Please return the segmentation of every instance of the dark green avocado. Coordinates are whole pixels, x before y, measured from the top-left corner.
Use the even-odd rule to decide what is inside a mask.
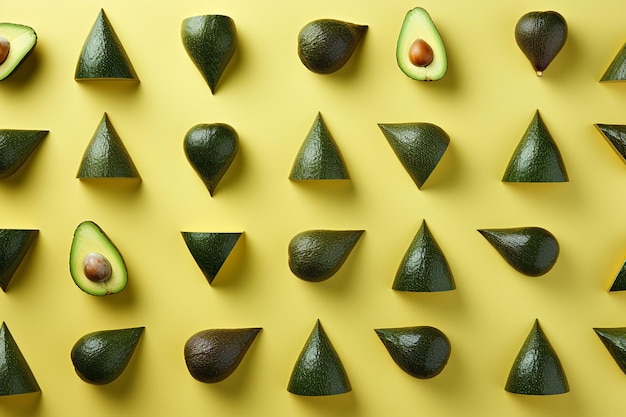
[[[616,328],[594,328],[594,330],[622,372],[626,374],[626,328],[622,327]]]
[[[41,392],[40,388],[28,364],[5,323],[3,322],[0,328],[0,396],[5,396]]]
[[[181,232],[183,238],[190,252],[206,279],[211,284],[215,278],[241,236],[241,232],[231,233],[203,232]]]
[[[0,288],[5,292],[10,282],[38,236],[39,230],[13,229],[0,229]]]
[[[557,12],[553,11],[534,11],[525,14],[519,19],[515,27],[515,38],[518,45],[530,62],[537,75],[541,77],[544,71],[558,54],[566,43],[568,32],[567,24],[563,16]]]
[[[37,34],[33,28],[25,25],[12,23],[0,23],[0,82],[13,74],[33,51],[37,43]]]
[[[624,260],[620,269],[616,275],[610,288],[608,292],[621,291],[626,290],[626,260]]]
[[[5,179],[16,173],[27,161],[39,146],[49,131],[31,130],[0,129],[0,179]]]
[[[617,82],[626,80],[626,42],[618,52],[610,64],[601,78],[599,82]]]
[[[606,140],[614,151],[616,152],[622,161],[626,163],[626,125],[606,124],[596,124],[594,125]]]

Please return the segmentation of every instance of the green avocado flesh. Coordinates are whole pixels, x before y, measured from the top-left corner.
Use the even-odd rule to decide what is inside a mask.
[[[190,252],[206,279],[211,284],[215,278],[243,233],[223,233],[201,232],[181,232],[183,238]]]
[[[566,41],[568,33],[567,24],[563,16],[554,11],[535,11],[524,14],[518,21],[515,27],[515,38],[518,45],[529,61],[538,76],[542,76],[543,72],[558,54],[563,47]]]
[[[622,327],[617,328],[594,328],[594,330],[622,372],[626,374],[626,328]]]
[[[6,396],[39,392],[41,391],[39,386],[29,366],[4,321],[0,329],[0,396]]]
[[[595,127],[599,130],[602,135],[607,141],[611,147],[618,155],[622,161],[626,163],[626,125],[604,124],[595,124]]]
[[[15,72],[33,50],[37,42],[37,35],[33,28],[24,25],[11,23],[0,23],[0,37],[7,41],[9,46],[8,53],[4,58],[0,59],[0,81],[4,80]]]
[[[123,373],[131,359],[145,327],[132,328],[96,331],[83,336],[73,346],[71,352],[71,360],[78,376],[84,381],[91,384],[100,385],[111,383]]]
[[[27,130],[0,129],[0,179],[8,178],[17,172],[27,161],[39,146],[49,131]]]
[[[619,51],[601,78],[599,82],[605,82],[626,81],[626,42]]]
[[[35,230],[9,229],[0,229],[0,287],[5,292],[15,273],[26,256],[29,250],[37,238],[39,231]]]
[[[118,293],[122,291],[126,286],[127,282],[127,270],[123,259],[120,253],[115,246],[99,226],[91,221],[84,221],[76,228],[72,242],[70,253],[70,269],[71,275],[74,281],[79,288],[88,294],[100,296]],[[85,261],[94,256],[94,254],[100,255],[99,259],[104,258],[110,266],[110,276],[103,280],[97,282],[86,274]]]

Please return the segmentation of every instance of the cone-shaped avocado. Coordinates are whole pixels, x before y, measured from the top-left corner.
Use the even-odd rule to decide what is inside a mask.
[[[192,127],[187,133],[184,139],[184,152],[190,164],[203,182],[211,195],[213,195],[218,184],[228,169],[235,158],[239,148],[239,141],[237,132],[229,125],[222,123],[216,123],[212,124],[199,124]]]
[[[568,177],[563,160],[557,146],[549,132],[538,111],[536,111],[532,120],[525,133],[514,152],[511,158],[502,180],[504,182],[568,182]]]
[[[419,123],[379,124],[379,127],[396,155],[419,189],[421,188],[429,177],[443,156],[449,144],[450,139],[447,133],[441,128],[433,124],[421,122]]]
[[[105,113],[97,129],[91,139],[83,155],[81,163],[76,177],[80,179],[95,178],[133,178],[140,179],[140,176],[124,144],[111,123],[107,114]]]
[[[289,178],[291,180],[313,180],[336,179],[349,179],[350,176],[340,151],[337,145],[322,118],[319,112],[305,139],[296,157]]]
[[[189,56],[208,84],[212,93],[215,93],[218,83],[237,48],[237,36],[235,23],[232,18],[222,15],[201,15],[184,19],[182,23],[181,34],[183,45]]]
[[[121,43],[103,9],[101,9],[84,44],[76,67],[75,76],[75,80],[122,80],[139,81],[136,73]]]
[[[6,23],[0,23],[0,81],[4,80],[14,73],[32,52],[37,42],[37,34],[33,28],[22,24]]]
[[[621,291],[626,290],[626,260],[624,260],[620,269],[616,275],[610,288],[608,292]]]
[[[618,154],[622,161],[626,163],[626,125],[604,124],[595,124],[595,127],[599,130],[602,135],[607,141],[613,150]]]
[[[454,290],[456,287],[451,270],[443,252],[430,231],[425,221],[422,221],[420,228],[414,237],[401,262],[396,274],[392,287],[395,291],[416,292],[437,292]]]
[[[414,326],[410,327],[377,329],[375,331],[396,364],[405,372],[418,379],[427,379],[435,377],[443,370],[447,363],[451,352],[451,345],[447,336],[439,329],[429,326]]]
[[[310,71],[320,74],[328,74],[336,72],[346,64],[366,33],[368,26],[332,19],[319,19],[308,23],[301,29],[298,35],[298,55],[301,61]]]
[[[339,356],[322,326],[318,319],[294,366],[287,389],[293,394],[307,396],[322,396],[346,393],[351,391],[351,384]]]
[[[288,246],[288,263],[291,270],[297,277],[310,282],[321,282],[331,277],[339,270],[346,260],[363,233],[363,230],[307,230],[293,237]]]
[[[0,288],[5,292],[9,284],[18,268],[26,256],[29,250],[37,238],[39,230],[13,229],[0,229]]]
[[[132,357],[136,347],[144,330],[144,327],[131,328],[96,331],[83,336],[73,346],[71,352],[71,360],[79,377],[84,381],[91,384],[101,385],[111,383],[121,375],[126,368]]]
[[[203,232],[181,232],[183,238],[190,252],[206,279],[211,284],[215,278],[241,236],[241,232],[231,233]]]
[[[610,64],[601,78],[599,82],[603,82],[626,81],[626,43],[625,43],[614,58]]]
[[[233,373],[237,368],[262,328],[237,328],[235,329],[211,329],[198,332],[189,338],[184,347],[184,358],[189,372],[196,380],[206,383],[216,383],[225,379]]]
[[[5,396],[32,393],[41,391],[39,386],[28,364],[5,323],[3,322],[0,328],[0,396]]]
[[[530,62],[537,75],[542,76],[543,72],[549,65],[557,55],[563,47],[566,41],[568,33],[567,23],[560,13],[553,11],[534,11],[525,14],[518,21],[515,27],[515,38],[519,47]]]
[[[569,385],[561,363],[556,353],[539,324],[537,319],[531,330],[514,361],[505,386],[505,390],[512,393],[530,395],[554,395],[569,392]]]
[[[31,130],[0,129],[0,179],[7,178],[15,173],[24,165],[41,143],[49,131]]]
[[[626,373],[626,328],[622,327],[617,328],[594,328],[595,333],[596,333],[623,373]]]
[[[557,240],[554,235],[545,229],[538,227],[519,227],[515,228],[493,229],[484,229],[478,230],[486,239],[500,254],[509,265],[522,274],[534,277],[544,275],[553,267],[557,260],[559,253],[559,245]]]

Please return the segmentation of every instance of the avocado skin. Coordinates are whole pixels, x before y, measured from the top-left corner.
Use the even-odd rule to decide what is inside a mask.
[[[615,277],[613,282],[609,290],[609,292],[619,291],[623,291],[626,290],[626,259],[622,264],[621,268],[620,269]]]
[[[3,129],[0,132],[0,179],[5,179],[16,173],[26,162],[38,147],[49,132],[48,131]]]
[[[40,392],[41,390],[29,366],[16,343],[5,322],[3,322],[0,328],[0,396],[5,396],[22,394]]]
[[[518,45],[528,59],[539,76],[549,65],[563,47],[567,39],[568,31],[566,22],[562,15],[554,11],[544,11],[540,12],[530,12],[521,17],[517,23],[515,29],[515,38]]]
[[[619,51],[601,78],[599,82],[607,82],[622,81],[626,80],[626,42]]]
[[[19,266],[20,265],[38,236],[39,230],[10,229],[0,229],[0,287],[5,292],[8,286]]]
[[[626,125],[606,124],[595,124],[594,126],[597,128],[610,145],[613,150],[618,154],[622,161],[626,163]]]
[[[184,240],[189,250],[208,282],[211,284],[242,234],[243,233],[227,233],[195,232],[181,232]]]
[[[617,328],[595,328],[593,329],[609,352],[622,372],[626,374],[626,328],[622,327]]]

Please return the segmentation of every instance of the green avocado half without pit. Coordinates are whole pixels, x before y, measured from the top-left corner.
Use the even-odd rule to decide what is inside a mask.
[[[626,374],[626,327],[617,327],[615,328],[595,328],[593,329],[600,339],[622,372]]]
[[[49,132],[40,130],[28,130],[0,129],[0,179],[8,178],[17,172],[22,167],[35,151]]]
[[[25,257],[34,243],[39,233],[39,230],[17,229],[0,229],[0,287],[3,291],[7,291],[8,286]]]
[[[515,27],[515,38],[519,47],[530,62],[537,75],[541,77],[544,71],[557,55],[563,47],[566,41],[568,33],[567,23],[560,13],[553,11],[533,11],[525,14],[519,19]]]
[[[12,23],[0,23],[0,81],[4,80],[14,73],[32,52],[37,42],[37,34],[33,28],[25,25]]]
[[[626,163],[626,125],[606,124],[595,124],[595,126],[612,148],[618,155],[622,161],[622,162]]]
[[[626,81],[626,44],[625,42],[614,58],[602,76],[599,82],[613,82]]]
[[[0,396],[7,396],[31,393],[42,392],[28,364],[4,321],[0,329]]]
[[[82,290],[90,295],[101,296],[119,293],[127,286],[127,269],[121,254],[103,230],[93,221],[83,221],[75,230],[70,252],[70,273],[76,285]]]
[[[144,331],[144,327],[129,328],[97,331],[82,336],[72,347],[70,357],[78,376],[84,381],[91,384],[102,385],[110,383],[117,379],[127,367],[133,355],[141,336]]]
[[[228,233],[222,232],[181,232],[183,238],[192,256],[210,285],[216,277],[220,270],[243,233],[239,232]]]

